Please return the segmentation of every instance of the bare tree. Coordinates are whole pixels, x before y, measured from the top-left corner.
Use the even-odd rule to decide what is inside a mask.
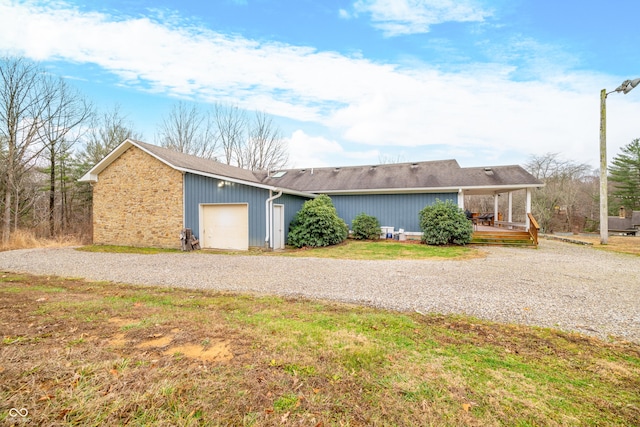
[[[53,237],[55,230],[56,182],[60,175],[60,186],[64,185],[65,177],[64,170],[56,171],[59,161],[59,157],[67,156],[72,147],[80,138],[84,132],[81,126],[89,119],[92,113],[92,106],[87,100],[71,87],[60,77],[57,81],[51,80],[52,88],[52,97],[46,108],[46,115],[48,119],[39,130],[39,136],[44,145],[44,154],[48,160],[49,184],[49,234]],[[61,197],[61,220],[63,220],[65,209],[64,203],[65,199]]]
[[[288,160],[287,147],[279,129],[274,125],[272,120],[266,113],[256,112],[253,120],[248,120],[244,111],[235,106],[215,104],[210,113],[203,113],[195,105],[190,106],[180,101],[173,109],[162,125],[158,137],[160,144],[178,151],[206,158],[212,158],[231,165],[253,170],[279,168],[285,165]]]
[[[54,95],[54,88],[49,82],[49,78],[37,65],[22,58],[5,58],[0,59],[0,138],[4,139],[5,149],[0,160],[3,165],[2,185],[4,193],[4,203],[2,227],[2,242],[6,244],[9,240],[11,231],[11,212],[13,204],[12,196],[16,190],[16,185],[21,175],[32,166],[33,160],[39,155],[43,148],[40,137],[39,132],[48,120],[48,109]]]
[[[277,169],[285,166],[288,160],[288,154],[286,145],[279,129],[274,126],[271,118],[265,112],[256,112],[249,131],[249,138],[244,145],[238,148],[237,158],[238,160],[238,166],[252,170],[262,170]]]
[[[245,114],[237,106],[226,106],[219,104],[215,104],[213,108],[213,118],[216,128],[216,140],[222,151],[222,161],[228,164],[240,164],[238,156],[242,151],[241,147],[243,146],[246,140],[246,136],[247,120]]]
[[[190,154],[209,159],[215,159],[216,155],[217,141],[215,137],[214,130],[213,118],[210,113],[201,111],[195,103],[190,105],[181,101],[174,105],[170,113],[162,122],[157,138],[161,146],[173,149],[182,153]]]
[[[120,110],[120,106],[116,104],[113,109],[102,114],[102,115],[94,115],[89,130],[85,136],[86,143],[84,149],[80,154],[80,162],[85,165],[85,172],[99,162],[121,143],[128,138],[135,139],[141,139],[141,135],[133,129],[133,124],[126,120],[126,116],[123,116]]]
[[[585,219],[586,213],[592,211],[590,204],[594,202],[592,181],[593,171],[589,165],[565,160],[559,157],[558,153],[549,153],[542,156],[533,156],[525,166],[528,171],[537,178],[545,182],[545,186],[535,192],[532,201],[532,210],[542,229],[547,232],[552,232],[557,226],[569,231],[573,230],[580,225],[576,223],[580,218]],[[558,224],[557,217],[563,217],[564,224]]]
[[[378,164],[382,165],[387,164],[397,164],[406,162],[403,155],[400,154],[396,155],[386,155],[380,154],[378,157]]]

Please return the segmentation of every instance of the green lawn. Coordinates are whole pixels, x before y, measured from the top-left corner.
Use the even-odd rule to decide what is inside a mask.
[[[392,240],[366,241],[353,240],[349,239],[341,244],[322,248],[304,248],[300,249],[288,248],[282,251],[267,251],[255,248],[245,251],[202,250],[195,253],[204,253],[234,255],[272,256],[333,258],[338,259],[360,259],[383,260],[406,259],[427,259],[431,258],[452,259],[472,258],[482,256],[478,249],[466,246],[432,246],[421,244],[417,242],[400,242]],[[164,252],[181,252],[176,249],[139,248],[133,247],[100,245],[79,247],[79,250],[94,252],[130,253],[149,254]]]
[[[0,420],[9,425],[95,425],[278,426],[282,425],[327,426],[640,426],[640,344],[608,341],[548,329],[493,323],[467,317],[399,313],[322,301],[135,286],[5,273],[0,280],[0,323],[3,333],[0,349]],[[28,409],[28,417],[19,420],[9,415],[9,408]]]

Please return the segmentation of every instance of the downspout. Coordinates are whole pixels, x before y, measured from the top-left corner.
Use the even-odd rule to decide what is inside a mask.
[[[274,196],[270,188],[269,193],[270,197],[266,200],[265,205],[266,213],[265,211],[266,225],[266,234],[265,241],[267,248],[271,247],[272,242],[273,228],[273,224],[271,219],[272,215],[272,204],[273,200],[278,199],[282,194],[282,190],[275,190],[279,192]]]

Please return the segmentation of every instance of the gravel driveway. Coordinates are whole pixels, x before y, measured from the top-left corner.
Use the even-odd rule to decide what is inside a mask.
[[[70,248],[34,249],[0,252],[0,270],[129,283],[310,297],[370,305],[394,310],[444,313],[464,313],[488,320],[554,327],[602,337],[614,336],[640,343],[640,257],[606,252],[589,247],[547,240],[543,240],[538,249],[494,247],[482,248],[486,253],[486,258],[458,261],[425,260],[419,261],[363,261],[304,258],[212,255],[200,252],[148,255],[80,252]]]

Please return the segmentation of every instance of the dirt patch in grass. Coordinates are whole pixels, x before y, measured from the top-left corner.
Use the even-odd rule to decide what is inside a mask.
[[[208,338],[199,344],[193,344],[189,343],[183,344],[175,344],[176,335],[182,331],[174,327],[169,334],[156,333],[148,336],[148,339],[142,341],[136,344],[136,348],[143,349],[161,349],[163,355],[176,356],[182,355],[189,358],[200,360],[206,362],[226,362],[232,359],[233,355],[229,348],[230,343],[226,340],[221,340],[212,343]],[[109,343],[117,347],[124,347],[127,343],[124,334],[117,334]]]
[[[162,288],[142,287],[3,273],[0,282],[0,422],[9,423],[29,422],[34,425],[238,425],[254,426],[307,425],[313,426],[426,425],[498,426],[507,425],[640,425],[640,345],[627,342],[603,342],[594,338],[547,329],[493,323],[465,317],[392,312],[326,302]]]

